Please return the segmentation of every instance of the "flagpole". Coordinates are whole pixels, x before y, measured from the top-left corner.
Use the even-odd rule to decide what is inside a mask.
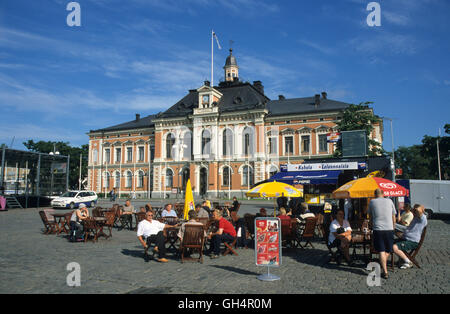
[[[212,88],[214,86],[213,81],[213,64],[214,48],[213,50],[214,44],[213,45],[214,36],[214,32],[212,29],[211,36],[211,84]]]

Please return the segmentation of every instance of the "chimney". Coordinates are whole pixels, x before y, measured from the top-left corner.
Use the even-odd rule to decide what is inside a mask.
[[[205,82],[204,80],[204,85],[209,87],[210,85],[210,81],[206,80]]]
[[[140,119],[140,114],[136,113],[136,121],[139,121]]]
[[[316,109],[320,104],[320,94],[316,94],[315,97],[315,104],[314,102]]]
[[[255,81],[254,80],[253,85],[260,93],[264,95],[264,86],[263,86],[261,81]]]
[[[327,99],[327,92],[322,92],[322,97],[323,99]]]
[[[283,95],[279,95],[278,98],[280,100],[285,100],[285,96]]]

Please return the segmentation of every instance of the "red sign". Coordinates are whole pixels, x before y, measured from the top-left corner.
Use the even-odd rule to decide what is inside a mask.
[[[255,219],[255,228],[256,232],[255,239],[255,257],[257,266],[262,266],[277,267],[281,265],[281,223],[279,218],[271,217],[264,217]]]
[[[403,174],[403,172],[401,168],[397,168],[399,169],[395,169],[395,174],[399,176]]]

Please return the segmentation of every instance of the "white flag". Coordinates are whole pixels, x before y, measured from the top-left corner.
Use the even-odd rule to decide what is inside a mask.
[[[215,38],[219,49],[221,49],[221,46],[220,46],[218,38],[215,32],[213,32],[213,37]]]

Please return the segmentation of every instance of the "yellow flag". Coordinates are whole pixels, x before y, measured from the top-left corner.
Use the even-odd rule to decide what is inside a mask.
[[[184,219],[187,220],[189,219],[188,214],[189,211],[191,210],[195,210],[194,201],[191,185],[190,180],[189,178],[186,185],[185,196],[184,215]]]

